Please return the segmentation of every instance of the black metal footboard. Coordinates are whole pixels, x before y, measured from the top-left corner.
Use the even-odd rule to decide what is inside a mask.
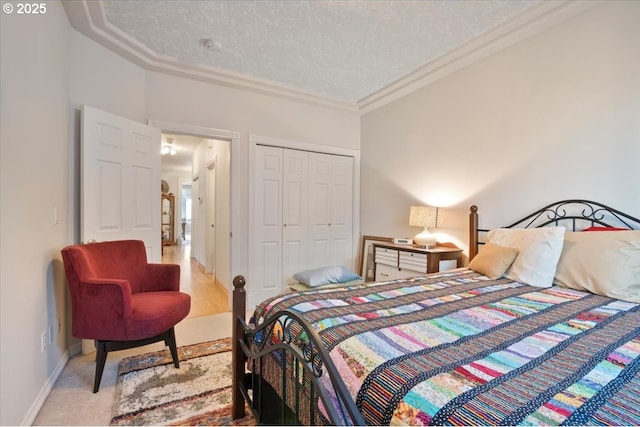
[[[233,313],[233,366],[234,370],[233,419],[244,416],[245,402],[250,407],[257,422],[267,424],[297,424],[314,425],[323,424],[346,425],[365,425],[364,421],[321,340],[318,334],[308,322],[297,314],[288,310],[279,311],[257,324],[247,324],[245,320],[246,305],[245,280],[241,275],[234,278]]]

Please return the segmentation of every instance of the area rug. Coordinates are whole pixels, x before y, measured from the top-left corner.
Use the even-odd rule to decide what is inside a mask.
[[[175,369],[169,350],[164,350],[126,358],[120,362],[116,389],[116,398],[113,410],[111,425],[255,425],[255,419],[249,415],[237,420],[231,420],[231,338],[218,340],[178,348],[180,368]]]

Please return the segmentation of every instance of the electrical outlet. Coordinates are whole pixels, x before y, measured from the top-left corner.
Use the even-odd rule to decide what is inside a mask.
[[[44,330],[41,334],[41,352],[44,352],[46,348],[47,344],[47,332],[45,331]]]

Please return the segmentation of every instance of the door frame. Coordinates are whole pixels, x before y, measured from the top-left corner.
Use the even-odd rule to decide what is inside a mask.
[[[206,221],[207,229],[206,238],[205,271],[212,273],[214,280],[216,279],[216,266],[217,262],[216,257],[217,231],[214,225],[218,223],[217,208],[217,166],[217,154],[211,161],[206,164],[207,176],[207,193],[206,198],[207,202],[206,211]]]
[[[225,209],[229,209],[236,204],[235,198],[237,192],[233,190],[237,184],[234,179],[234,173],[232,167],[232,159],[234,156],[234,151],[238,146],[240,142],[240,133],[235,131],[204,127],[181,123],[151,119],[147,123],[161,130],[162,133],[173,133],[201,137],[204,139],[212,139],[228,141],[230,144],[230,158],[223,161],[229,161],[230,178],[230,192],[231,204]],[[231,233],[229,240],[229,248],[226,248],[231,255],[229,261],[229,265],[222,266],[217,263],[217,272],[220,272],[221,268],[225,268],[228,272],[229,282],[224,284],[227,288],[229,296],[229,307],[231,307],[232,292],[233,288],[232,280],[234,275],[233,266],[234,262],[233,249],[233,233],[239,225],[234,220],[234,216],[230,214],[229,217]],[[218,251],[223,249],[217,248]]]

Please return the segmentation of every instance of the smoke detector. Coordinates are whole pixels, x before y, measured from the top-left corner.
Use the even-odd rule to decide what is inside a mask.
[[[200,42],[203,46],[205,48],[208,50],[216,52],[221,51],[222,47],[222,46],[221,42],[213,39],[201,39]]]

